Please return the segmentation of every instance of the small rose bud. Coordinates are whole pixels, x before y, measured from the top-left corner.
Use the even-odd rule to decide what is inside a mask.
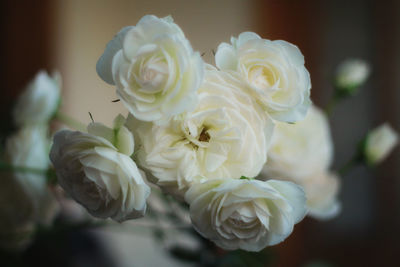
[[[385,123],[371,131],[368,135],[366,141],[364,151],[365,156],[366,160],[369,165],[375,165],[379,163],[384,160],[398,143],[398,134],[391,128],[389,124]]]
[[[348,59],[343,62],[338,66],[336,74],[335,83],[336,87],[341,93],[350,94],[350,95],[356,93],[357,89],[365,83],[370,73],[370,68],[369,64],[365,61],[360,59]]]

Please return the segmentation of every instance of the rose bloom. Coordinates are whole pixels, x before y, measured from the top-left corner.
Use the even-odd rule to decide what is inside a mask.
[[[136,134],[140,148],[137,154],[139,164],[151,173],[156,183],[169,191],[180,191],[174,193],[182,194],[198,175],[211,179],[225,177],[239,178],[242,176],[253,177],[257,176],[266,160],[266,156],[274,125],[271,120],[246,92],[243,82],[237,75],[214,70],[206,71],[205,82],[199,90],[199,103],[194,111],[177,117],[164,125],[159,125],[137,121],[130,117],[129,128]]]
[[[365,155],[367,162],[371,165],[377,164],[383,161],[390,153],[398,143],[398,134],[392,129],[388,123],[385,123],[376,128],[369,133],[366,140],[365,149]]]
[[[30,83],[22,94],[18,99],[15,107],[13,111],[14,122],[19,126],[30,125],[34,124],[47,123],[57,110],[60,100],[60,94],[61,80],[60,76],[57,72],[51,77],[44,71],[40,71]]]
[[[115,121],[113,130],[99,123],[91,123],[88,127],[88,133],[67,130],[63,130],[56,133],[50,155],[50,159],[54,165],[58,178],[58,182],[68,194],[87,209],[90,214],[99,218],[111,218],[119,222],[144,216],[146,208],[146,200],[151,190],[144,181],[144,174],[140,172],[136,165],[130,157],[134,148],[134,142],[132,134],[123,126],[124,120],[120,115]]]
[[[333,145],[328,121],[324,113],[317,106],[312,106],[304,120],[294,124],[282,123],[277,123],[273,137],[271,147],[268,153],[268,162],[264,167],[262,173],[264,175],[273,178],[279,177],[290,178],[295,181],[300,180],[316,172],[325,170],[331,165],[333,154]]]
[[[268,153],[268,161],[262,171],[260,176],[262,180],[273,179],[277,179],[291,181],[303,187],[307,197],[307,205],[310,211],[309,215],[315,218],[322,219],[328,219],[337,215],[340,210],[340,205],[336,198],[339,190],[339,181],[333,174],[329,174],[328,170],[331,164],[333,155],[333,145],[328,121],[324,113],[316,107],[312,106],[304,120],[293,124],[281,123],[277,123],[273,137],[271,147]]]
[[[17,251],[22,250],[28,246],[33,237],[36,216],[34,203],[30,197],[19,183],[17,179],[11,174],[2,174],[1,178],[0,195],[0,248],[11,251]]]
[[[50,225],[58,211],[58,204],[47,186],[47,181],[46,172],[49,167],[50,162],[48,157],[50,142],[47,136],[47,127],[39,125],[27,126],[22,128],[17,132],[8,138],[6,142],[5,161],[14,167],[31,168],[37,171],[14,171],[9,175],[15,180],[12,184],[21,188],[14,190],[23,192],[30,203],[26,203],[27,206],[32,204],[34,222],[46,225]],[[17,198],[16,194],[14,197]]]
[[[273,180],[265,181],[241,179],[217,179],[201,183],[193,184],[186,193],[185,199],[190,205],[190,216],[195,229],[203,236],[214,242],[222,248],[230,250],[239,249],[250,251],[259,251],[266,247],[280,243],[293,231],[294,225],[304,218],[307,210],[305,206],[305,195],[300,186],[290,182]]]
[[[5,147],[4,160],[6,163],[16,168],[29,168],[33,170],[27,171],[18,170],[6,172],[1,176],[0,197],[0,247],[9,250],[23,250],[30,242],[34,234],[35,226],[38,224],[49,226],[59,211],[59,207],[57,202],[47,186],[46,173],[50,163],[48,158],[49,142],[47,135],[47,127],[40,125],[30,125],[22,128],[14,134],[7,138]]]
[[[194,51],[182,31],[173,21],[171,17],[159,18],[147,14],[140,20],[137,25],[123,28],[108,44],[104,53],[97,63],[97,72],[102,79],[111,84],[115,84],[117,88],[117,93],[125,105],[136,118],[146,121],[152,121],[167,120],[174,115],[179,114],[192,108],[196,102],[196,91],[199,87],[203,79],[204,64],[199,53]]]
[[[341,205],[338,199],[337,199],[340,188],[340,181],[338,177],[334,174],[325,170],[324,172],[317,172],[303,180],[298,182],[303,188],[307,197],[307,206],[309,211],[308,215],[314,218],[322,220],[326,220],[334,217],[340,213],[341,209]]]
[[[298,47],[285,41],[280,40],[272,41],[260,38],[257,34],[250,32],[243,32],[236,38],[231,37],[231,44],[221,43],[218,48],[215,57],[217,67],[223,70],[238,71],[247,83],[254,96],[274,119],[286,122],[294,122],[304,118],[311,103],[310,98],[310,93],[311,85],[310,76],[304,65],[304,58]]]

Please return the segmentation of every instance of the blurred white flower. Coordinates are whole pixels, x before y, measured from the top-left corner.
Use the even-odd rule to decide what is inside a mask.
[[[299,185],[303,187],[307,198],[307,206],[309,211],[308,215],[317,219],[323,220],[332,218],[339,214],[341,210],[341,204],[337,198],[340,187],[340,181],[338,177],[332,173],[327,171],[322,172],[317,172],[303,180],[299,181]]]
[[[35,219],[36,216],[34,203],[28,194],[11,173],[1,175],[0,198],[0,247],[6,250],[15,251],[24,249],[30,242],[34,233]]]
[[[311,103],[310,98],[310,93],[311,85],[310,76],[304,65],[304,58],[298,47],[285,41],[279,40],[273,41],[262,39],[256,34],[252,32],[243,32],[236,38],[231,37],[231,44],[221,43],[218,48],[215,57],[217,67],[223,70],[230,70],[239,72],[248,84],[255,98],[262,103],[264,107],[273,118],[280,121],[293,122],[300,120],[305,116]]]
[[[194,111],[177,117],[165,125],[158,125],[135,121],[131,116],[129,128],[136,134],[140,147],[137,154],[139,165],[150,171],[156,183],[169,191],[180,191],[175,194],[182,194],[193,181],[194,177],[199,175],[208,178],[238,178],[242,176],[253,177],[257,176],[266,161],[266,155],[272,134],[274,125],[272,121],[246,92],[245,85],[237,75],[209,69],[206,73],[205,81],[199,91],[199,103]]]
[[[217,179],[197,184],[193,184],[186,193],[185,199],[190,205],[190,213],[192,222],[196,230],[203,236],[214,242],[222,248],[230,250],[239,249],[250,251],[259,251],[268,246],[278,244],[291,234],[294,225],[304,218],[307,210],[305,204],[306,199],[303,191],[300,186],[290,182],[273,180],[265,181],[241,179]]]
[[[336,76],[336,85],[339,89],[344,90],[350,90],[351,93],[360,86],[366,81],[368,77],[370,72],[370,68],[369,64],[365,61],[360,59],[348,59],[343,62],[337,67]]]
[[[312,105],[305,119],[294,124],[282,123],[277,123],[272,140],[271,148],[268,153],[268,161],[263,169],[262,174],[270,178],[276,179],[280,177],[285,178],[289,178],[295,182],[304,178],[310,176],[314,173],[324,171],[330,166],[333,155],[333,145],[328,121],[324,113],[316,107]]]
[[[378,164],[386,158],[398,143],[398,133],[393,130],[388,123],[385,123],[376,128],[369,133],[366,140],[365,149],[365,156],[368,163],[372,165]]]
[[[60,97],[61,79],[59,73],[54,73],[52,78],[44,71],[40,71],[30,83],[18,99],[15,107],[13,111],[13,115],[16,125],[20,126],[44,123],[47,123],[56,112],[60,101]]]
[[[87,209],[89,213],[96,217],[103,218],[111,218],[119,222],[144,216],[146,208],[146,200],[150,193],[150,189],[144,180],[144,174],[140,172],[133,160],[129,157],[132,153],[134,148],[134,140],[132,135],[123,125],[124,119],[119,115],[114,122],[114,128],[111,129],[99,123],[92,123],[88,125],[88,133],[75,131],[63,130],[56,133],[50,154],[50,158],[55,168],[59,183],[68,194]]]
[[[281,123],[277,123],[273,137],[271,147],[268,153],[268,160],[261,173],[262,180],[275,179],[291,181],[303,187],[305,191],[307,199],[307,205],[310,211],[309,215],[318,219],[328,219],[333,217],[339,213],[340,209],[340,205],[337,199],[337,194],[339,190],[339,181],[334,175],[328,172],[333,156],[333,145],[329,125],[327,118],[323,112],[315,106],[311,106],[305,120],[293,124]]]
[[[97,64],[97,72],[104,81],[116,85],[118,94],[125,105],[136,118],[146,121],[153,121],[168,120],[173,116],[194,108],[196,101],[196,91],[203,81],[204,64],[199,53],[194,51],[181,30],[173,21],[171,17],[159,18],[148,14],[140,20],[137,25],[123,28],[108,44],[104,53],[100,58]]]
[[[21,128],[18,132],[7,139],[6,146],[5,161],[17,168],[31,168],[38,171],[13,171],[11,175],[16,180],[15,185],[21,186],[31,203],[25,205],[33,205],[35,222],[47,225],[51,223],[58,211],[58,205],[47,186],[47,181],[46,172],[50,164],[48,155],[50,142],[47,136],[47,127],[38,125],[34,126],[29,126]]]

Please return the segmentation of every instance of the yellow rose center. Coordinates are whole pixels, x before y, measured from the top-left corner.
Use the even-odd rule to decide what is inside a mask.
[[[249,82],[257,88],[261,90],[265,90],[272,87],[276,82],[277,78],[276,80],[275,74],[271,69],[264,66],[255,66],[249,69],[248,76]]]

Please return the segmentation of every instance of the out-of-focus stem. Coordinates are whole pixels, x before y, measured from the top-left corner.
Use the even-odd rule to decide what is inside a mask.
[[[9,164],[4,162],[0,162],[0,171],[4,171],[21,172],[26,172],[35,174],[39,174],[44,175],[42,174],[47,174],[48,170],[46,169],[41,169],[29,167],[21,166],[17,166]]]
[[[70,116],[60,112],[57,112],[54,118],[58,120],[64,124],[79,131],[86,132],[86,127],[84,124],[77,120],[71,117]]]

